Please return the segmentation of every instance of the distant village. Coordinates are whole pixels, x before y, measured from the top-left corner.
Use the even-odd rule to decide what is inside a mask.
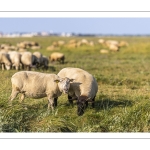
[[[44,36],[42,37],[51,36],[59,36],[64,37],[79,36],[99,36],[97,37],[102,36],[150,36],[150,34],[144,35],[139,34],[135,35],[125,34],[120,35],[114,34],[84,34],[78,33],[80,34],[72,33],[67,33],[63,32],[61,33],[45,32],[22,32],[6,33],[0,32],[0,38],[8,38],[6,37],[10,38],[23,37],[29,37]]]
[[[28,33],[30,32],[26,33],[18,33],[20,32],[12,33],[6,33],[0,32],[0,38],[6,38],[6,37],[10,38],[23,37],[29,37],[44,36],[42,37],[49,36],[60,36],[64,37],[79,36],[98,36],[94,34],[82,34],[68,33],[62,32],[64,33],[59,33],[45,32],[34,32]]]

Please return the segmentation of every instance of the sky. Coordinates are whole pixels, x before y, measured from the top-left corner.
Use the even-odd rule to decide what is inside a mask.
[[[149,34],[150,36],[150,18],[111,18],[93,18],[95,17],[89,18],[88,17],[82,18],[36,18],[32,18],[28,17],[30,18],[0,18],[0,32],[4,33],[25,32],[43,32],[43,31],[47,32],[60,33],[64,32],[66,33],[87,34],[107,34],[124,35],[128,34],[133,35],[142,35]]]

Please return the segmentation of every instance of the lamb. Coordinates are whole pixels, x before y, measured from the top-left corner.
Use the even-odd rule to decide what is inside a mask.
[[[68,94],[68,99],[71,105],[72,103],[73,105],[73,100],[77,100],[77,114],[80,116],[84,114],[84,109],[88,106],[88,102],[92,102],[92,106],[94,109],[94,103],[96,95],[98,90],[98,86],[96,80],[91,74],[84,70],[79,68],[75,68],[67,67],[68,68],[63,68],[57,75],[62,78],[65,77],[71,78],[74,79],[74,82],[70,84],[70,88]]]
[[[65,57],[63,53],[56,52],[52,53],[49,57],[49,58],[51,62],[56,61],[58,61],[63,64],[65,59]]]
[[[21,101],[24,100],[25,96],[28,97],[32,98],[37,99],[45,97],[49,98],[48,99],[48,110],[51,105],[51,109],[54,110],[54,107],[57,106],[57,100],[60,95],[61,97],[62,91],[64,94],[68,93],[69,88],[70,86],[70,82],[74,81],[73,80],[68,78],[61,78],[55,74],[51,74],[43,73],[32,71],[20,71],[16,73],[11,77],[12,88],[12,92],[9,98],[9,100],[10,104],[11,104],[18,94],[21,93],[21,97],[20,99]]]
[[[21,56],[18,52],[14,51],[10,51],[9,53],[8,51],[9,57],[10,58],[13,68],[14,66],[16,70],[19,70],[20,68]]]

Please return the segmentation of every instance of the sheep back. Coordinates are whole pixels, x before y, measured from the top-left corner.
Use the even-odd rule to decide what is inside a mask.
[[[61,95],[61,91],[60,93],[57,83],[54,82],[55,79],[58,79],[58,76],[54,74],[49,74],[36,72],[30,71],[21,71],[14,74],[11,79],[12,84],[12,88],[16,90],[17,89],[20,93],[24,93],[27,97],[36,98],[34,99],[39,98],[46,97],[48,95],[54,96],[55,97],[56,95],[59,96]]]
[[[86,96],[88,98],[93,99],[95,97],[98,90],[98,86],[96,81],[94,77],[91,74],[84,70],[79,68],[73,68],[69,67],[67,68],[63,68],[58,74],[58,76],[62,77],[66,77],[74,79],[74,82],[70,84],[70,88],[69,93],[71,95],[74,93],[79,99],[79,96]]]

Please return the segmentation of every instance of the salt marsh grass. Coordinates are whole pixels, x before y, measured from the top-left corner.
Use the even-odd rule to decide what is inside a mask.
[[[83,37],[96,43],[95,47],[85,46],[71,49],[63,47],[59,50],[66,55],[65,64],[54,63],[54,64],[49,63],[49,67],[48,71],[38,70],[35,71],[50,73],[58,73],[61,68],[68,67],[78,67],[86,70],[95,76],[98,83],[99,90],[98,91],[95,102],[95,108],[92,109],[90,103],[83,116],[77,116],[77,107],[75,103],[72,108],[68,103],[66,94],[58,98],[58,105],[54,112],[47,111],[47,100],[46,98],[35,100],[36,99],[27,98],[20,105],[18,98],[14,99],[12,106],[8,106],[8,99],[11,93],[11,86],[10,77],[16,72],[15,70],[5,71],[0,70],[0,132],[149,132],[150,130],[150,37],[104,37],[104,39],[114,39],[119,41],[124,40],[128,42],[130,46],[121,48],[119,52],[111,52],[107,54],[101,54],[99,51],[103,46],[97,43],[99,37]],[[26,40],[33,41],[37,41],[42,47],[39,51],[48,57],[52,52],[45,49],[54,41],[61,40],[68,41],[72,38],[81,39],[81,37],[72,37],[68,38],[62,37],[35,37],[33,38],[1,38],[0,43],[10,43],[14,45],[19,42]]]

